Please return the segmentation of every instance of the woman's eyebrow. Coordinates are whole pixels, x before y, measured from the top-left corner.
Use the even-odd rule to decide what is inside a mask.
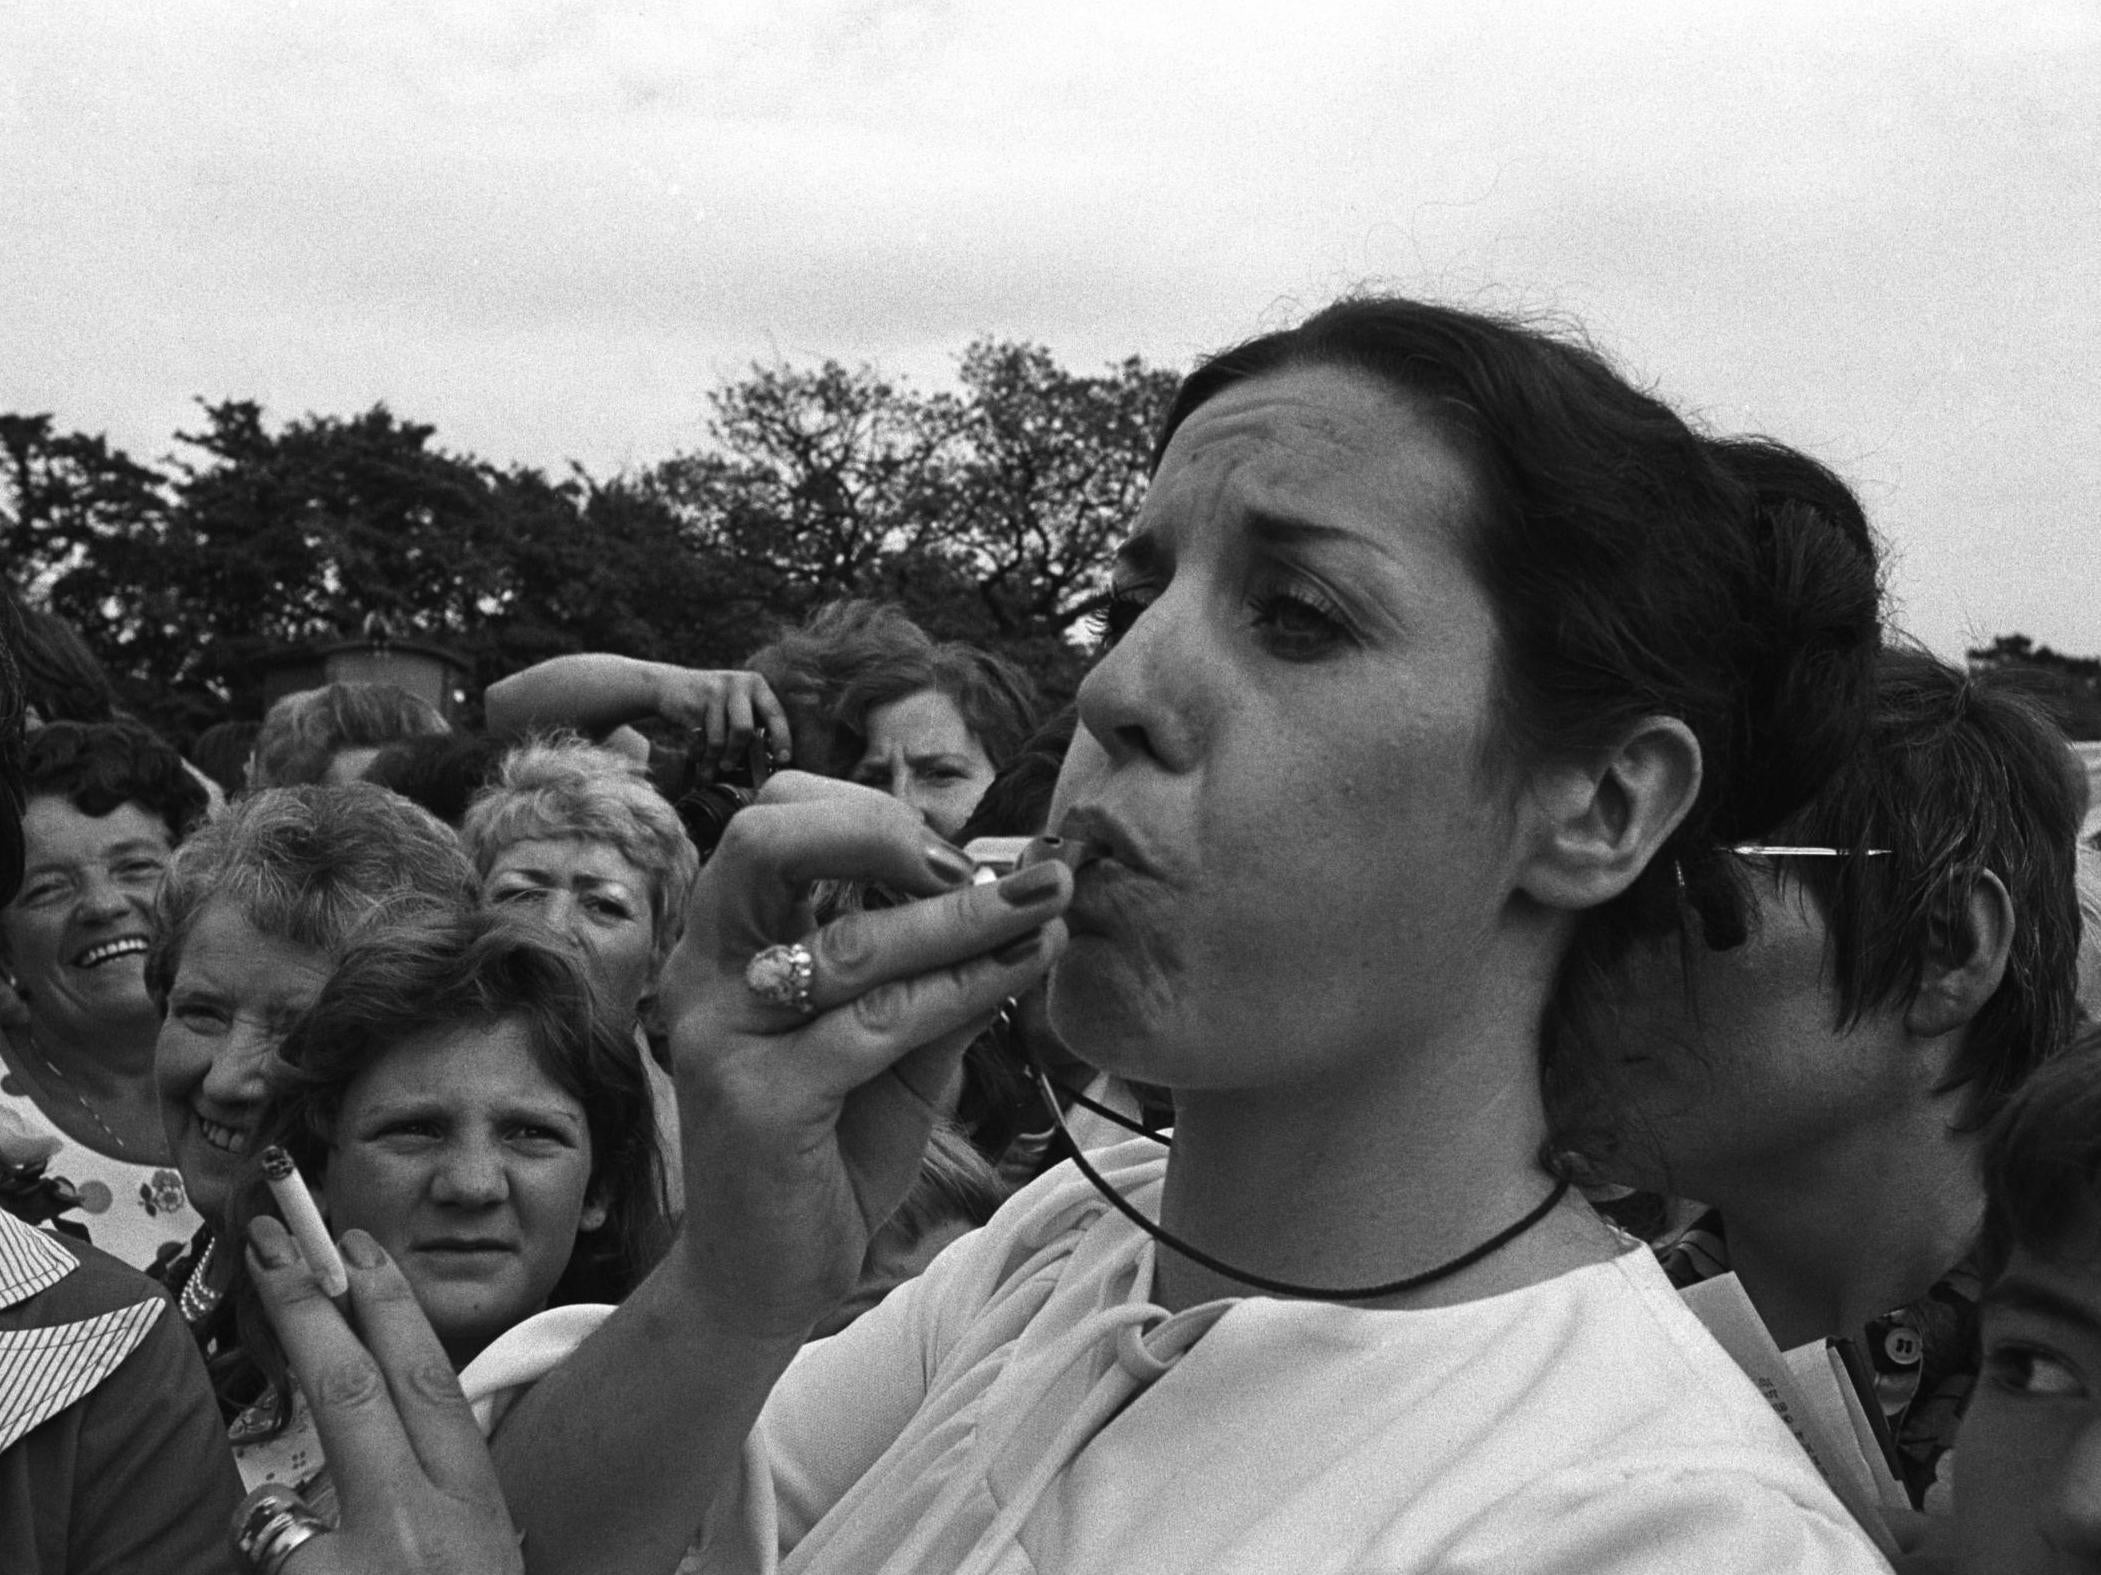
[[[1315,521],[1265,508],[1251,508],[1244,516],[1248,531],[1258,542],[1268,546],[1294,546],[1330,542],[1374,547],[1361,533],[1344,527]]]
[[[510,1103],[493,1108],[491,1114],[500,1121],[524,1121],[559,1126],[572,1131],[579,1130],[587,1124],[583,1118],[568,1110],[558,1107],[525,1103]]]
[[[1157,568],[1163,556],[1162,549],[1156,537],[1148,531],[1140,531],[1127,538],[1117,546],[1113,555],[1117,566],[1135,573],[1145,573]]]
[[[1986,1291],[1980,1301],[1980,1307],[2006,1309],[2046,1317],[2101,1336],[2101,1310],[2057,1289],[2015,1274],[2003,1278]]]
[[[164,842],[155,839],[142,837],[125,840],[108,846],[103,852],[105,857],[120,857],[142,852],[147,852],[165,855],[170,851]]]

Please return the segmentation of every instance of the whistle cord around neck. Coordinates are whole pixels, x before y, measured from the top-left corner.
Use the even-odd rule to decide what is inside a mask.
[[[1380,1285],[1352,1289],[1309,1287],[1241,1270],[1185,1242],[1144,1215],[1095,1170],[1066,1126],[1056,1089],[1040,1062],[1031,1056],[1031,1069],[1059,1134],[1064,1137],[1079,1173],[1116,1209],[1158,1243],[1216,1274],[1277,1296],[1335,1302],[1368,1301],[1406,1293],[1440,1282],[1487,1258],[1531,1230],[1553,1212],[1571,1190],[1571,1180],[1562,1176],[1542,1202],[1508,1227],[1456,1257],[1427,1270]],[[1090,1108],[1171,1147],[1167,1141],[1087,1099],[1082,1101]]]

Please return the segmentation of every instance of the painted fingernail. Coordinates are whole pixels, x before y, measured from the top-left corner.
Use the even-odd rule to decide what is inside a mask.
[[[362,1230],[352,1229],[344,1233],[339,1244],[343,1255],[353,1266],[363,1269],[375,1269],[385,1264],[387,1257],[374,1238]]]
[[[1017,966],[1033,960],[1040,951],[1042,932],[1039,928],[1009,943],[991,954],[994,961],[1004,966]]]
[[[290,1234],[279,1221],[265,1216],[260,1216],[250,1221],[248,1231],[250,1247],[259,1262],[266,1268],[282,1268],[297,1262],[299,1257],[297,1246]]]
[[[1056,894],[1061,886],[1061,866],[1055,863],[1043,863],[1022,868],[1000,880],[997,888],[1003,901],[1011,906],[1024,907],[1039,902]]]
[[[961,850],[944,843],[927,845],[924,857],[929,868],[935,875],[951,884],[960,884],[970,879],[975,872],[975,865]]]

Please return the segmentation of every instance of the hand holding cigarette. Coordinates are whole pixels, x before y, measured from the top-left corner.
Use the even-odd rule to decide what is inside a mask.
[[[265,1180],[281,1215],[323,1291],[331,1300],[339,1300],[348,1292],[349,1280],[345,1264],[330,1236],[313,1197],[287,1151],[273,1144],[258,1156]]]
[[[310,1404],[342,1509],[339,1529],[308,1531],[286,1562],[289,1575],[396,1575],[403,1571],[447,1571],[457,1575],[517,1575],[523,1568],[521,1548],[484,1441],[438,1340],[402,1274],[373,1239],[358,1230],[347,1233],[348,1271],[332,1245],[328,1252],[346,1278],[358,1333],[328,1297],[301,1248],[278,1222],[263,1216],[251,1223],[249,1257],[262,1303]]]

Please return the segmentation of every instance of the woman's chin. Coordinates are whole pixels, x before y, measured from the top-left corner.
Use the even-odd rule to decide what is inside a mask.
[[[1099,937],[1075,936],[1051,971],[1047,1007],[1050,1026],[1074,1057],[1099,1070],[1146,1081],[1167,1082],[1163,1051],[1172,1042],[1177,1002],[1132,963],[1127,951]]]

